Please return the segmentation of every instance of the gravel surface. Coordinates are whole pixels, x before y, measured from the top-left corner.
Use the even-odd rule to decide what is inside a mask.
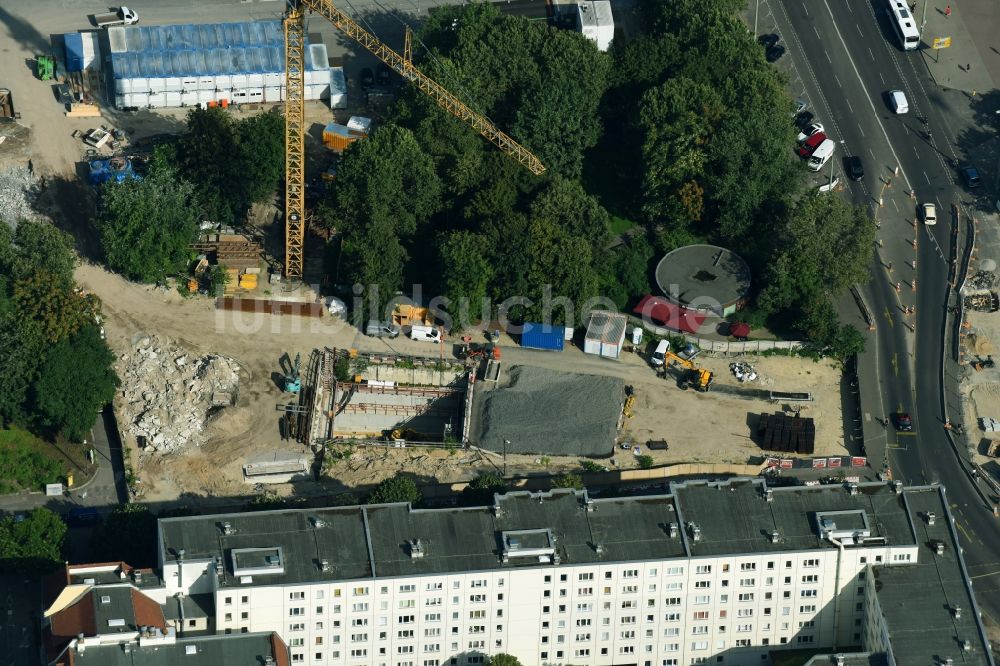
[[[617,432],[617,425],[624,398],[624,381],[620,378],[569,373],[529,366],[513,366],[510,371],[509,385],[497,388],[483,395],[476,439],[477,446],[501,453],[508,439],[507,453],[522,453],[579,456],[606,456],[612,452]]]

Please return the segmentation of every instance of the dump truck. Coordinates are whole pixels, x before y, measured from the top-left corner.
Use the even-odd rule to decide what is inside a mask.
[[[20,118],[20,114],[16,112],[14,108],[12,94],[10,90],[5,88],[0,88],[0,122],[14,122]]]
[[[121,6],[116,11],[104,14],[94,14],[94,22],[97,27],[106,28],[116,26],[126,26],[138,23],[139,18],[137,13],[125,6]]]

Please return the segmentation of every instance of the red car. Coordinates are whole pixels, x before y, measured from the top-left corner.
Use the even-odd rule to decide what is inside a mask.
[[[818,132],[805,139],[797,150],[797,154],[801,157],[807,157],[811,156],[818,146],[827,140],[827,135],[823,132]]]

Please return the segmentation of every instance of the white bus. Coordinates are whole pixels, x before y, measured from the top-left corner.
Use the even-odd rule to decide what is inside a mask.
[[[890,21],[897,35],[904,50],[914,50],[918,48],[920,41],[920,33],[915,21],[908,7],[903,0],[888,0],[889,14]]]

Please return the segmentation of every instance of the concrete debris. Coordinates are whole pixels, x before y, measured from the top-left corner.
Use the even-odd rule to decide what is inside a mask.
[[[26,166],[13,166],[0,173],[0,220],[12,227],[16,227],[17,221],[25,219],[35,219],[39,217],[35,209],[35,204],[41,189],[38,180]]]
[[[123,384],[122,397],[123,430],[145,442],[145,451],[170,452],[190,446],[199,446],[205,442],[204,430],[210,409],[232,403],[218,400],[219,395],[236,395],[239,379],[239,366],[233,359],[213,354],[197,357],[171,343],[143,336],[122,358],[119,369]]]

